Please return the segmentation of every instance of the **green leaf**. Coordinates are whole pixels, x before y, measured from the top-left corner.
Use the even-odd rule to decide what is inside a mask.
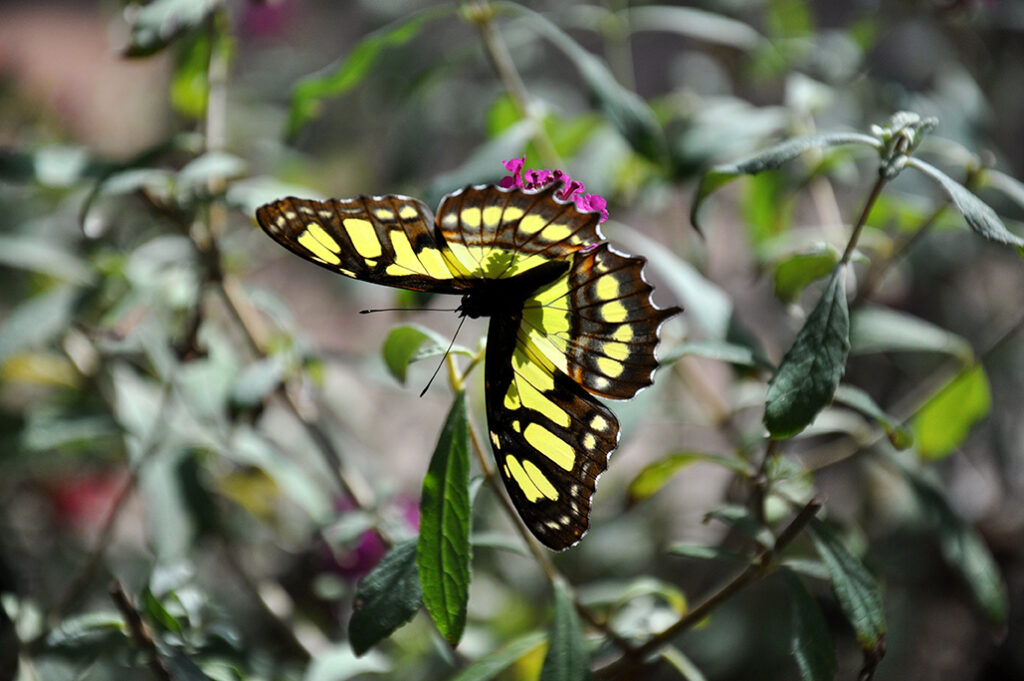
[[[155,0],[145,5],[133,4],[125,11],[131,31],[130,44],[122,51],[125,57],[143,57],[152,55],[164,48],[182,33],[198,26],[220,5],[219,0]]]
[[[204,154],[190,161],[178,173],[176,183],[176,194],[179,202],[184,203],[209,195],[211,187],[219,184],[226,185],[227,181],[240,176],[245,172],[246,164],[244,160],[239,157],[229,153],[212,151]]]
[[[699,231],[698,212],[704,201],[709,195],[730,182],[743,175],[751,175],[779,167],[810,149],[850,144],[861,144],[879,148],[881,144],[876,138],[858,133],[832,133],[795,138],[778,144],[734,162],[715,166],[706,172],[702,177],[691,208],[690,219],[693,226]]]
[[[756,541],[763,547],[767,548],[774,545],[775,538],[771,531],[757,520],[751,513],[749,508],[735,504],[727,504],[706,513],[704,520],[715,519],[725,523]]]
[[[781,572],[789,592],[792,617],[792,652],[800,671],[801,679],[805,681],[833,681],[838,670],[834,645],[830,635],[828,625],[817,604],[800,579],[789,569],[783,568]]]
[[[653,6],[631,7],[626,13],[629,28],[634,32],[646,31],[673,32],[699,41],[723,45],[743,50],[753,49],[764,42],[764,38],[753,28],[747,24],[720,14],[694,8],[685,7]]]
[[[419,572],[425,606],[442,635],[454,646],[460,638],[466,623],[471,551],[470,541],[471,509],[469,494],[469,433],[464,392],[456,396],[445,423],[422,487],[421,507],[421,522],[416,561]]]
[[[964,217],[971,229],[981,236],[989,240],[1018,247],[1024,247],[1024,238],[1016,235],[1009,231],[992,208],[985,203],[969,190],[932,165],[913,157],[908,157],[907,164],[921,171],[937,182],[953,202],[956,207]]]
[[[478,146],[462,164],[450,171],[436,175],[430,185],[427,197],[430,203],[437,204],[441,197],[451,191],[452,187],[457,187],[484,182],[496,182],[505,174],[500,161],[521,155],[523,149],[529,142],[535,131],[535,126],[531,121],[525,120],[514,124],[499,135]]]
[[[423,603],[423,597],[416,565],[417,539],[409,539],[394,546],[359,584],[348,629],[350,642],[356,655],[362,655],[378,642],[389,636],[413,617]]]
[[[844,372],[849,347],[849,318],[845,290],[845,267],[840,266],[834,271],[820,299],[781,362],[769,385],[763,422],[773,438],[781,439],[793,436],[803,430],[831,400]]]
[[[544,632],[531,632],[510,641],[500,648],[478,659],[464,669],[449,681],[488,681],[494,678],[518,660],[543,645],[548,635]]]
[[[84,261],[73,253],[68,244],[53,240],[18,234],[0,236],[0,265],[23,269],[51,276],[70,283],[79,284],[88,283],[92,278],[92,274]]]
[[[286,133],[288,137],[294,136],[302,126],[320,113],[322,99],[341,96],[362,83],[380,55],[384,50],[404,45],[418,35],[426,24],[451,13],[456,9],[455,4],[430,8],[410,14],[371,33],[364,38],[341,60],[317,73],[302,79],[293,88]]]
[[[564,586],[556,583],[554,590],[555,613],[548,648],[540,674],[540,681],[587,681],[592,679],[589,664],[589,658],[581,624],[571,597],[566,591]]]
[[[893,418],[882,410],[866,392],[850,385],[840,385],[835,392],[834,400],[854,408],[877,421],[883,427],[890,442],[898,449],[908,449],[913,443],[913,435],[912,431],[904,427]]]
[[[926,459],[941,459],[960,447],[967,437],[972,426],[987,415],[991,407],[991,396],[988,379],[982,366],[978,365],[961,372],[957,377],[929,399],[916,414],[912,423],[919,454]]]
[[[669,455],[644,467],[628,485],[628,504],[634,504],[649,498],[658,492],[678,472],[694,463],[701,462],[708,462],[728,468],[743,476],[749,477],[753,474],[747,462],[736,458],[714,454],[695,452],[682,452]]]
[[[811,538],[828,571],[831,584],[842,609],[854,629],[859,644],[864,651],[873,651],[882,640],[886,631],[884,608],[878,584],[859,559],[850,553],[834,529],[822,521],[812,517],[809,527]]]
[[[661,164],[667,157],[666,144],[663,132],[653,112],[644,100],[635,93],[623,87],[599,58],[586,50],[570,36],[544,16],[524,6],[509,2],[501,2],[501,6],[508,8],[523,16],[534,29],[549,40],[553,46],[562,51],[576,67],[583,81],[603,114],[637,153],[650,160]]]
[[[811,250],[793,254],[788,256],[776,264],[774,279],[774,285],[775,295],[782,301],[787,303],[793,302],[808,285],[828,275],[839,261],[840,257],[839,251],[830,245],[825,244],[818,246]]]
[[[181,634],[183,630],[182,626],[178,619],[172,615],[158,598],[154,594],[151,588],[147,587],[142,591],[140,607],[150,621],[156,624],[166,631]]]
[[[1008,613],[1008,601],[1007,590],[998,566],[981,536],[952,509],[938,486],[907,466],[901,465],[901,470],[908,482],[926,520],[938,536],[942,553],[947,562],[960,573],[970,590],[974,599],[993,623],[1004,623]]]
[[[395,328],[390,331],[382,349],[382,355],[389,371],[400,383],[404,384],[409,363],[429,355],[419,354],[421,346],[429,342],[437,349],[437,355],[444,353],[445,341],[436,333],[426,328],[415,325],[404,325]]]
[[[7,361],[12,355],[23,350],[40,347],[66,331],[70,323],[77,290],[68,284],[36,295],[21,303],[13,309],[5,312],[5,317],[0,324],[0,365]]]
[[[715,340],[684,343],[671,349],[658,359],[663,367],[685,356],[695,356],[718,360],[742,367],[755,367],[761,364],[756,357],[753,349],[742,345]]]
[[[903,312],[875,306],[862,306],[851,313],[850,330],[851,354],[868,354],[895,351],[922,352],[937,352],[951,355],[965,362],[972,360],[973,352],[969,343],[961,337],[926,321]]]
[[[733,562],[745,563],[749,562],[749,558],[740,553],[719,547],[710,546],[689,542],[677,542],[670,545],[666,548],[666,552],[671,555],[675,555],[692,558],[714,560],[723,560]]]

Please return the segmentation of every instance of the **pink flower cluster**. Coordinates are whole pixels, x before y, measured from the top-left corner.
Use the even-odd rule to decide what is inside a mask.
[[[504,177],[499,183],[501,187],[508,188],[515,186],[522,189],[533,190],[542,188],[556,182],[562,182],[563,188],[555,194],[560,199],[564,201],[572,200],[581,211],[599,212],[601,215],[600,222],[607,220],[609,215],[606,209],[607,201],[599,195],[585,193],[583,183],[575,180],[562,170],[530,169],[524,170],[525,160],[525,155],[521,158],[515,158],[502,163],[512,175]]]

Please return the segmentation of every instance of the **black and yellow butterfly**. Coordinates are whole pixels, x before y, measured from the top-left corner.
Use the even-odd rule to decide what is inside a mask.
[[[615,416],[594,397],[626,399],[651,383],[658,364],[655,355],[659,326],[679,308],[661,309],[652,304],[652,288],[643,277],[644,258],[621,255],[604,242],[598,227],[599,213],[580,211],[574,203],[558,199],[558,183],[537,191],[493,186],[472,186],[445,196],[435,218],[420,200],[396,195],[322,201],[285,198],[258,208],[258,223],[272,238],[301,257],[351,278],[418,291],[462,295],[459,313],[472,318],[490,316],[485,371],[486,409],[490,438],[502,480],[523,521],[541,542],[558,551],[577,543],[587,529],[595,484],[618,440],[619,426]]]

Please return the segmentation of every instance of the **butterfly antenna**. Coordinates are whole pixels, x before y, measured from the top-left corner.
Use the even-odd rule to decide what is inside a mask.
[[[452,312],[456,312],[459,310],[455,308],[418,308],[396,307],[391,308],[382,308],[366,309],[358,311],[361,314],[365,314],[381,312],[406,311],[431,311]]]
[[[427,391],[443,365],[452,348],[466,318],[465,316],[462,316],[450,343],[427,384],[421,392],[419,397],[422,397]]]

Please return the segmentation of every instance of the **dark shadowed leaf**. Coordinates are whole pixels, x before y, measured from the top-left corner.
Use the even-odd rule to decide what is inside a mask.
[[[862,306],[851,313],[850,330],[851,354],[869,354],[883,352],[938,352],[955,356],[966,362],[972,358],[973,352],[968,342],[960,336],[904,312],[873,306]]]
[[[496,677],[515,662],[524,656],[535,650],[544,643],[547,638],[546,632],[532,632],[510,641],[500,648],[476,660],[457,675],[450,681],[488,681]]]
[[[776,296],[781,300],[788,303],[794,301],[808,285],[828,275],[839,261],[840,253],[833,247],[826,244],[817,247],[811,250],[790,255],[777,263],[774,278],[774,287]]]
[[[820,299],[781,362],[769,385],[763,422],[773,438],[785,438],[797,434],[807,426],[821,410],[829,404],[844,372],[849,346],[849,316],[845,291],[845,267],[838,267],[827,284]]]
[[[586,50],[570,36],[544,16],[521,5],[509,2],[499,3],[523,16],[535,30],[546,38],[571,60],[598,106],[604,115],[638,154],[659,163],[666,160],[666,145],[663,132],[653,112],[644,100],[635,93],[623,87],[599,58]]]
[[[442,354],[446,345],[444,340],[436,332],[416,325],[402,325],[391,330],[382,348],[382,355],[389,371],[400,383],[404,384],[409,364],[416,358],[427,355],[419,355],[421,347],[425,344],[430,343],[432,348],[437,350],[434,356]]]
[[[165,664],[172,678],[176,681],[212,681],[211,677],[202,670],[191,657],[181,654],[164,658]]]
[[[810,149],[850,144],[861,144],[879,148],[880,143],[876,138],[858,133],[832,133],[791,139],[734,162],[714,166],[703,175],[691,208],[690,219],[693,226],[699,230],[698,213],[705,199],[712,193],[742,175],[750,175],[777,168]]]
[[[469,434],[464,393],[458,393],[445,423],[422,487],[420,533],[416,559],[425,606],[445,639],[454,646],[460,638],[466,623],[471,551],[469,538],[471,515],[469,491]]]
[[[290,138],[306,123],[319,114],[323,99],[341,96],[360,84],[368,74],[379,56],[385,49],[398,47],[408,42],[418,35],[427,23],[452,13],[456,8],[454,4],[432,8],[410,14],[367,35],[343,58],[319,72],[301,79],[292,90],[291,104],[287,126],[287,134]]]
[[[840,385],[835,392],[834,400],[851,407],[874,419],[883,427],[890,442],[898,449],[905,449],[913,445],[913,434],[909,429],[905,428],[892,417],[883,411],[866,392],[850,385]]]
[[[554,590],[555,613],[550,635],[548,648],[540,675],[540,681],[587,681],[592,678],[583,630],[571,597],[561,584],[556,584]]]
[[[737,458],[714,454],[695,452],[682,452],[671,454],[644,467],[629,484],[628,491],[629,503],[633,504],[649,498],[655,494],[678,472],[694,463],[705,462],[728,468],[743,476],[753,475],[749,463]]]
[[[926,459],[940,459],[950,454],[963,444],[975,423],[988,415],[991,407],[991,394],[987,377],[981,364],[962,372],[923,405],[913,419],[913,428],[919,454]]]
[[[854,629],[858,642],[863,650],[870,651],[875,649],[886,632],[884,608],[878,584],[876,580],[859,559],[849,552],[834,528],[815,518],[811,518],[809,529],[819,555],[827,568],[831,584],[842,609]]]
[[[781,571],[790,595],[790,607],[792,615],[792,652],[800,671],[802,681],[833,681],[838,670],[834,645],[830,635],[828,625],[817,604],[798,576],[784,567]]]
[[[213,10],[220,4],[218,0],[155,0],[147,4],[132,4],[127,8],[126,14],[131,30],[130,44],[123,50],[123,55],[129,57],[145,57],[160,51],[182,33],[200,25]]]
[[[410,620],[422,605],[423,598],[416,566],[417,539],[410,539],[393,546],[377,565],[359,584],[348,629],[350,642],[356,654],[361,655]]]
[[[1010,232],[994,210],[965,187],[932,165],[911,156],[907,163],[926,174],[938,183],[964,217],[971,229],[985,238],[996,242],[1024,248],[1024,238]]]
[[[991,552],[980,535],[951,508],[943,493],[935,484],[907,466],[901,465],[901,469],[915,496],[925,519],[937,534],[943,555],[948,563],[961,574],[976,601],[990,620],[996,623],[1005,622],[1008,611],[1008,600],[1006,586]]]

